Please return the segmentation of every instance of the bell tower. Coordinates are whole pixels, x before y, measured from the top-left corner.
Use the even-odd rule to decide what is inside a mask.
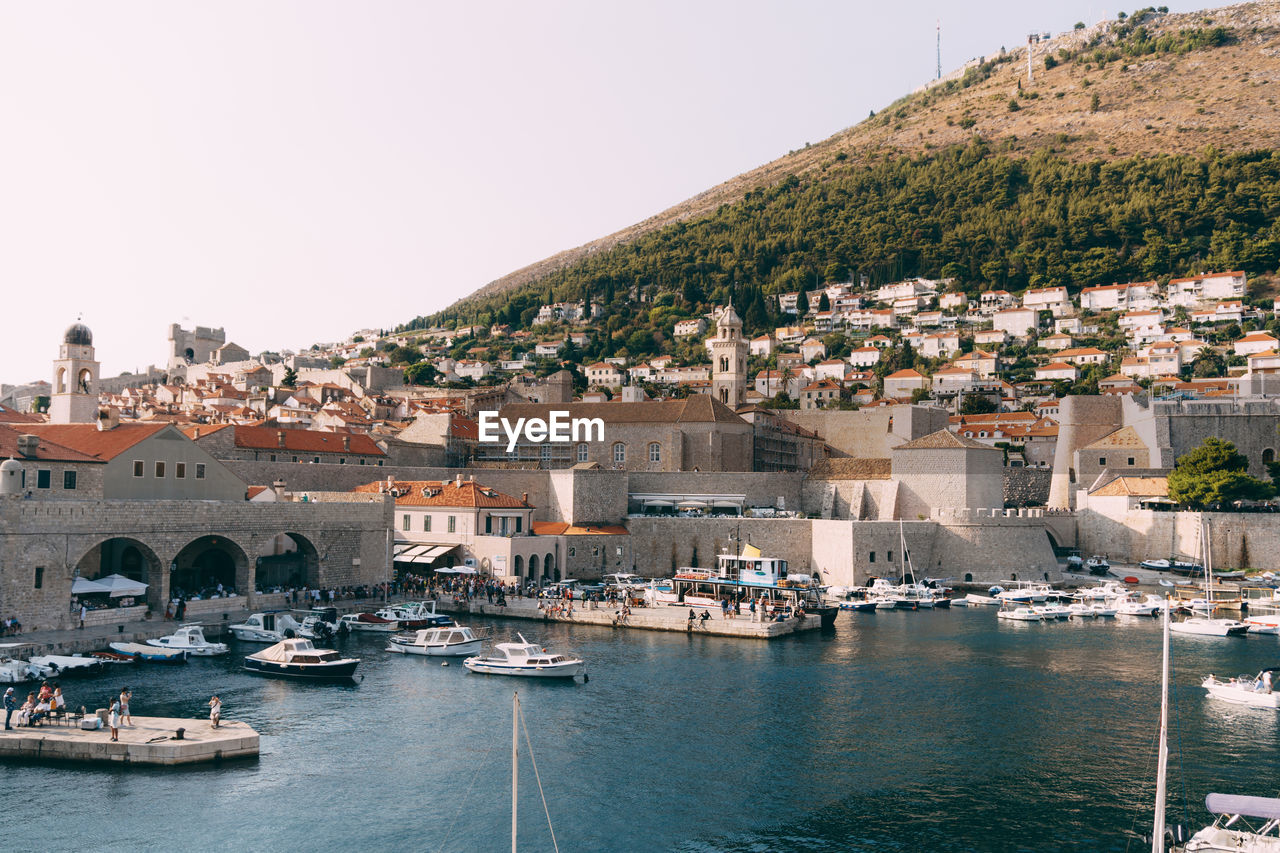
[[[742,335],[742,322],[730,303],[721,313],[718,319],[715,337],[710,342],[712,365],[712,396],[733,410],[745,403],[748,343]]]
[[[96,361],[91,332],[83,323],[76,322],[66,330],[59,352],[59,356],[54,362],[53,390],[49,414],[51,423],[93,423],[97,420],[98,400],[98,387],[100,364]]]

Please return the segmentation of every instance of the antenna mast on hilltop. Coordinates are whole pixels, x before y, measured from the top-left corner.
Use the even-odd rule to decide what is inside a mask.
[[[937,50],[936,73],[936,79],[940,80],[941,76],[940,44],[940,19],[938,19],[937,26]]]
[[[1027,41],[1027,78],[1029,83],[1033,82],[1033,70],[1032,66],[1033,48],[1036,38],[1035,34],[1029,34]]]

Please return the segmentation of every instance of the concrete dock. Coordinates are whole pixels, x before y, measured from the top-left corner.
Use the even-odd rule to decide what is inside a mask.
[[[119,728],[119,742],[111,742],[109,728],[92,731],[81,730],[77,725],[54,723],[31,728],[15,726],[11,731],[0,730],[0,759],[52,762],[72,762],[151,766],[167,766],[213,762],[238,758],[256,758],[259,754],[259,734],[245,723],[226,720],[215,730],[207,719],[134,717],[134,725]],[[185,729],[182,741],[171,739],[179,728]]]
[[[803,619],[789,618],[782,621],[759,621],[746,612],[723,619],[719,608],[706,608],[712,617],[706,620],[697,619],[691,624],[688,618],[689,607],[656,606],[632,608],[627,616],[619,618],[620,605],[597,604],[597,609],[591,609],[590,604],[574,600],[571,614],[563,610],[557,613],[550,610],[557,602],[542,599],[543,609],[539,609],[539,600],[527,598],[508,598],[505,607],[490,604],[486,598],[477,598],[469,602],[455,603],[453,596],[440,596],[436,609],[445,613],[533,620],[547,622],[564,622],[632,629],[701,634],[715,636],[766,640],[820,628],[820,619],[814,614]],[[694,608],[700,616],[704,608]]]

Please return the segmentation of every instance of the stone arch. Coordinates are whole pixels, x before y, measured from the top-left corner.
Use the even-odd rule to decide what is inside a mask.
[[[964,582],[973,582],[973,577],[972,573],[964,573]]]
[[[553,554],[549,552],[543,557],[543,571],[558,581],[560,578],[560,571]]]
[[[1276,453],[1274,448],[1268,447],[1263,449],[1262,458],[1263,465],[1274,463],[1276,460]]]
[[[67,392],[67,369],[64,367],[58,367],[55,376],[54,392],[59,394]]]
[[[539,575],[540,563],[540,557],[536,554],[531,554],[528,559],[529,575],[533,578],[537,578]]]
[[[318,551],[307,537],[291,532],[281,532],[272,537],[260,547],[254,561],[254,583],[257,591],[262,592],[277,589],[317,588],[320,584]]]
[[[515,555],[513,564],[514,568],[514,574],[518,577],[522,578],[524,575],[523,557],[519,554]]]
[[[84,368],[79,371],[76,383],[77,389],[82,393],[88,394],[94,392],[92,386],[93,374],[92,370],[88,368]]]
[[[146,598],[149,606],[157,610],[165,594],[165,574],[162,570],[162,561],[151,547],[139,540],[129,537],[113,537],[102,540],[89,549],[75,564],[75,574],[90,580],[118,574],[148,585]]]
[[[175,557],[170,567],[170,596],[184,595],[189,597],[196,594],[205,595],[216,591],[217,584],[222,584],[224,592],[233,591],[242,595],[251,591],[253,579],[252,567],[249,558],[238,544],[224,535],[206,535],[193,540],[181,549]]]

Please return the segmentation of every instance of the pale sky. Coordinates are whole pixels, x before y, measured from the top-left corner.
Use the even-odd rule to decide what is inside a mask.
[[[362,327],[388,327],[437,310],[514,269],[639,221],[714,185],[852,125],[934,76],[936,23],[941,18],[943,73],[972,57],[1023,44],[1029,30],[1058,32],[1118,10],[1054,0],[871,3],[800,0],[592,2],[343,2],[267,0],[248,2],[19,2],[4,0],[0,8],[0,273],[8,298],[8,331],[0,341],[0,382],[49,380],[62,330],[79,316],[92,328],[104,377],[164,362],[168,324],[223,326],[229,338],[254,353],[340,339]]]

